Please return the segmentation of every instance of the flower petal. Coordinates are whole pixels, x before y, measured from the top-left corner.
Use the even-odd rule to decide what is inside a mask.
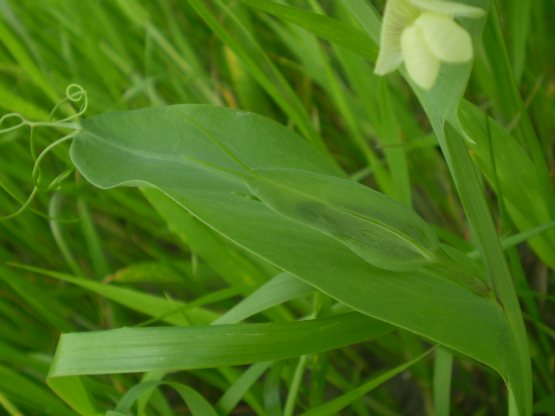
[[[454,63],[468,62],[473,56],[472,40],[470,34],[462,27],[454,21],[454,19],[448,16],[430,12],[425,12],[415,21],[415,25],[421,28],[427,43],[434,54],[442,61]]]
[[[402,53],[408,73],[417,85],[424,89],[431,89],[434,85],[438,77],[440,66],[440,61],[431,51],[427,43],[422,30],[419,26],[413,25],[404,30],[401,37],[401,47]]]
[[[422,10],[439,13],[455,17],[479,18],[484,16],[485,12],[483,9],[465,4],[440,0],[410,0],[412,4]]]
[[[402,62],[402,58],[400,41],[403,30],[413,22],[419,16],[419,10],[413,6],[409,0],[388,0],[385,8],[383,21],[381,29],[380,50],[374,72],[380,76],[393,71],[399,67]]]

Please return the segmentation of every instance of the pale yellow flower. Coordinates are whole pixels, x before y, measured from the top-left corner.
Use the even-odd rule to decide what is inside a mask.
[[[484,10],[464,4],[440,0],[388,0],[385,9],[381,33],[380,46],[380,51],[375,69],[376,74],[383,75],[396,70],[403,62],[409,75],[417,85],[424,89],[431,89],[437,80],[442,62],[453,63],[462,63],[470,61],[473,56],[473,49],[471,35],[455,21],[455,17],[478,18],[484,15]]]

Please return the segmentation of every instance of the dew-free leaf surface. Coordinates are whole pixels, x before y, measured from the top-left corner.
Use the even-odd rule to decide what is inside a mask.
[[[341,177],[341,173],[308,143],[287,129],[265,118],[248,113],[201,105],[182,105],[172,107],[106,114],[84,121],[82,130],[72,145],[71,154],[73,161],[85,177],[95,185],[104,188],[125,185],[157,188],[205,223],[237,244],[301,279],[357,311],[408,330],[470,356],[493,367],[505,377],[514,373],[515,351],[511,333],[502,310],[493,299],[481,296],[443,279],[415,272],[395,273],[373,267],[338,241],[275,212],[251,196],[242,179],[251,170],[265,168],[299,169],[311,172]]]

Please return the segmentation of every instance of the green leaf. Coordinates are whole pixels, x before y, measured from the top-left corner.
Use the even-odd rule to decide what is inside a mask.
[[[307,142],[286,128],[257,115],[216,107],[200,105],[181,105],[171,107],[105,114],[83,121],[82,130],[72,144],[71,158],[86,179],[100,187],[107,188],[121,185],[151,187],[159,189],[199,219],[237,244],[306,282],[357,311],[403,328],[454,349],[489,365],[506,378],[518,361],[514,340],[502,309],[493,299],[477,295],[456,284],[440,277],[413,272],[399,274],[375,268],[335,239],[274,212],[259,201],[253,199],[244,183],[245,169],[297,169],[333,176],[342,176],[331,162]]]
[[[217,403],[217,407],[223,414],[229,414],[233,409],[236,406],[251,387],[274,362],[260,362],[255,364],[254,364],[241,375],[227,390]]]
[[[214,324],[229,324],[239,322],[251,316],[275,306],[293,299],[300,296],[309,294],[314,292],[314,288],[286,272],[278,275],[252,293],[215,321]]]
[[[274,211],[307,225],[336,239],[374,266],[393,271],[410,271],[433,261],[439,244],[433,229],[413,211],[389,197],[350,180],[298,170],[284,169],[262,169],[254,171],[252,176],[247,177],[246,181],[252,192]]]
[[[343,347],[385,334],[391,330],[391,326],[354,312],[332,317],[300,322],[177,327],[126,328],[95,332],[62,334],[49,375],[51,379],[61,377],[81,375],[141,372],[160,370],[180,370],[240,365],[271,360],[279,360]]]
[[[433,385],[433,398],[435,414],[438,415],[449,415],[450,411],[451,395],[451,390],[453,359],[453,355],[452,353],[441,348],[438,348],[435,353]]]

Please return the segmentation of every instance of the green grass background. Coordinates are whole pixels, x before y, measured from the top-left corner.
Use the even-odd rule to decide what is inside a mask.
[[[412,206],[436,228],[442,240],[468,252],[474,249],[467,220],[429,122],[410,88],[397,73],[381,79],[371,73],[377,49],[345,5],[338,1],[291,0],[284,3],[339,20],[344,26],[336,35],[314,23],[312,29],[327,41],[293,24],[236,1],[220,2],[233,12],[227,15],[214,1],[201,2],[209,7],[200,15],[188,1],[141,1],[7,0],[0,2],[0,113],[17,112],[32,120],[44,121],[72,82],[87,90],[89,105],[85,117],[109,111],[182,103],[207,103],[252,111],[280,121],[331,153],[339,165],[354,178]],[[191,217],[182,228],[167,222],[167,207],[153,206],[141,192],[131,189],[98,191],[75,172],[51,190],[45,185],[71,167],[67,143],[55,148],[42,163],[41,187],[29,208],[18,217],[0,222],[0,409],[10,415],[74,414],[44,383],[60,333],[152,325],[186,325],[212,322],[277,273],[274,268],[234,246]],[[553,182],[555,127],[555,7],[550,0],[496,1],[476,50],[476,60],[466,97],[474,106],[463,104],[460,117],[470,119],[475,130],[492,129],[492,141],[479,144],[470,155],[483,173],[489,207],[499,236],[506,237],[553,222]],[[204,369],[168,374],[147,374],[147,379],[165,379],[194,388],[223,414],[298,414],[354,391],[382,370],[388,370],[423,354],[430,344],[399,329],[377,339],[327,353],[247,367]],[[440,352],[421,360],[371,393],[347,400],[342,415],[429,414],[442,411],[441,399],[447,397],[453,415],[506,414],[506,389],[496,373],[462,356],[456,356],[450,377],[451,360]],[[555,237],[552,229],[506,251],[526,320],[532,360],[535,410],[539,414],[555,414],[555,326],[553,278]],[[26,128],[0,136],[0,216],[15,212],[32,191],[33,158]],[[261,299],[282,294],[285,302],[249,319],[253,322],[285,322],[303,317],[325,315],[334,304],[328,297],[298,287],[292,300],[286,296],[287,287],[280,287]],[[142,374],[86,377],[85,387],[105,410],[112,409],[125,392],[141,380]],[[171,388],[165,387],[153,394],[144,415],[186,414],[185,404]],[[60,129],[37,127],[31,133],[39,151],[65,133]],[[477,124],[476,108],[492,117],[492,123]],[[55,115],[59,119],[73,112],[66,104]],[[75,280],[57,278],[48,272],[64,272]],[[183,313],[171,313],[177,304],[184,306]],[[23,270],[12,263],[41,268]],[[373,3],[381,11],[382,2]]]

